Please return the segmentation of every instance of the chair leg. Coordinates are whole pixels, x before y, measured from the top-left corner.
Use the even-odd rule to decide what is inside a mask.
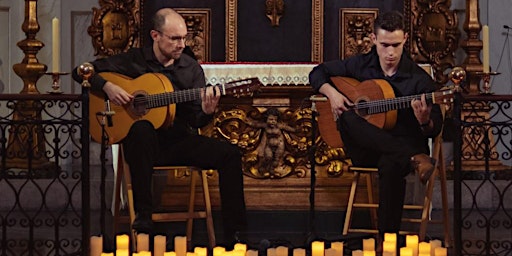
[[[347,206],[345,220],[343,230],[343,235],[347,235],[351,224],[353,208],[354,201],[355,197],[360,174],[359,172],[354,172],[354,176],[353,178],[349,196],[348,204]]]
[[[445,247],[451,247],[452,239],[451,241],[450,222],[448,208],[447,186],[446,175],[446,169],[444,163],[444,159],[441,151],[440,156],[440,160],[439,160],[441,164],[439,169],[439,173],[441,189],[442,205],[443,217],[444,237],[445,243]]]
[[[196,192],[195,190],[197,178],[196,178],[198,174],[197,175],[196,170],[191,169],[190,178],[190,183],[189,200],[188,211],[187,226],[186,233],[187,241],[187,245],[190,249],[191,248],[192,242],[192,238],[193,226],[194,218],[195,198]]]
[[[201,171],[201,178],[205,205],[206,219],[207,229],[209,241],[210,248],[214,248],[216,244],[216,240],[215,236],[213,218],[212,213],[210,196],[208,183],[207,178],[207,172],[208,171],[205,170]]]

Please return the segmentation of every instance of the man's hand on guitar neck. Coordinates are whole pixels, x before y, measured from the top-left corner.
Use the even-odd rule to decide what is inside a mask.
[[[351,101],[332,86],[330,84],[326,83],[320,87],[319,92],[326,96],[329,100],[331,106],[332,112],[334,116],[334,120],[337,120],[340,115],[345,111],[347,111],[350,107],[354,105]]]
[[[414,98],[411,102],[411,106],[414,112],[415,116],[419,123],[422,128],[432,128],[431,125],[431,121],[430,114],[432,107],[432,105],[427,103],[426,100],[426,95],[422,94],[420,100]]]
[[[132,100],[134,96],[125,91],[124,89],[117,85],[111,82],[107,81],[103,87],[103,91],[107,94],[109,100],[114,104],[119,105],[123,105],[128,103]]]
[[[209,115],[213,114],[216,108],[219,101],[221,95],[220,88],[217,86],[209,86],[205,88],[204,88],[203,92],[201,95],[202,104],[202,108],[203,112]]]

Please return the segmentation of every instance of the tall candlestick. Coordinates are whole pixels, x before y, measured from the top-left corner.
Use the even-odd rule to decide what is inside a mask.
[[[60,26],[59,21],[56,17],[52,19],[52,72],[56,73],[59,72],[60,68]]]
[[[483,71],[484,73],[488,73],[490,71],[489,54],[489,27],[486,25],[484,25],[482,29],[483,39]]]

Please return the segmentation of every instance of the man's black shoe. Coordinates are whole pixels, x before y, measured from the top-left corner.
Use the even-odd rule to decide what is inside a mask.
[[[153,222],[151,217],[153,213],[149,212],[141,211],[136,214],[136,217],[132,225],[132,228],[138,233],[152,234],[153,230]]]

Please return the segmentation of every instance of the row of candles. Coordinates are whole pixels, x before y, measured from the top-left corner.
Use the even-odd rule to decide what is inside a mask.
[[[161,235],[154,236],[154,248],[152,253],[149,249],[149,236],[146,234],[138,234],[136,243],[137,247],[131,256],[208,256],[207,248],[203,247],[195,247],[192,253],[187,251],[187,238],[179,235],[174,238],[175,251],[166,252],[166,237]],[[419,242],[418,235],[406,235],[406,247],[398,248],[401,256],[447,256],[447,248],[443,247],[440,240],[433,240],[429,242]],[[102,246],[103,242],[101,236],[92,236],[90,242],[90,256],[130,256],[129,235],[118,235],[116,238],[116,254],[103,252]],[[331,242],[329,248],[326,248],[324,241],[314,241],[311,245],[311,256],[344,256],[344,242]],[[213,256],[258,256],[258,251],[254,250],[248,250],[247,245],[240,243],[236,243],[232,251],[228,251],[223,247],[218,246],[213,248]],[[382,256],[397,256],[397,238],[396,234],[386,233],[384,237],[382,252]],[[376,256],[375,239],[369,238],[362,241],[362,250],[356,250],[352,251],[352,256]],[[277,248],[267,248],[267,256],[289,256],[289,248],[284,246],[278,246]],[[294,248],[292,254],[294,256],[306,256],[306,249],[302,248]]]

